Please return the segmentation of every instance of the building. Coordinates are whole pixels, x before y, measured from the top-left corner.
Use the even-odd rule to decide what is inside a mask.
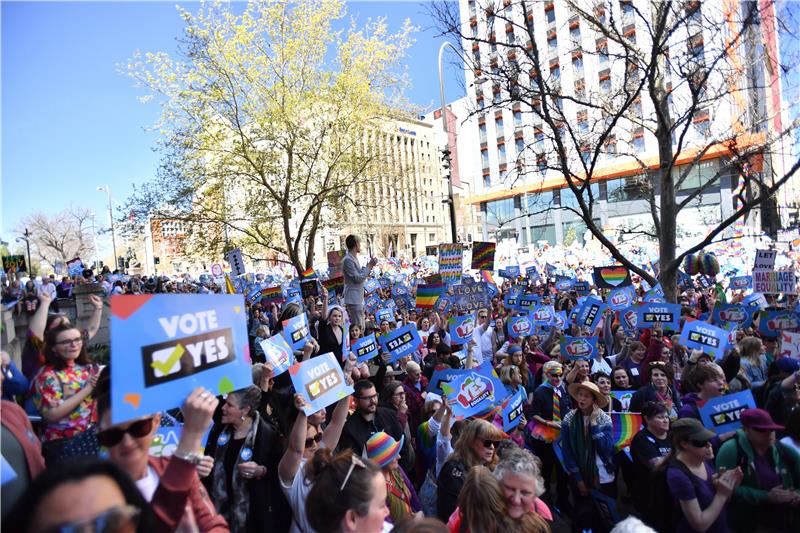
[[[559,132],[548,131],[540,119],[508,96],[519,85],[531,88],[541,78],[562,97],[552,99],[572,129],[585,137],[589,147],[596,125],[610,120],[599,103],[596,108],[578,105],[568,97],[601,101],[626,83],[638,82],[640,74],[622,59],[624,48],[595,31],[564,2],[519,0],[460,0],[466,80],[471,109],[479,113],[471,127],[476,128],[480,148],[458,153],[470,163],[458,162],[462,173],[477,155],[480,177],[468,202],[479,208],[482,239],[496,240],[513,239],[521,247],[542,241],[567,244],[583,241],[587,228],[579,216],[568,209],[577,207],[577,199],[557,170],[547,143]],[[741,36],[741,45],[728,57],[740,86],[732,88],[730,80],[710,69],[711,74],[702,86],[692,87],[675,72],[664,75],[677,83],[674,89],[669,81],[670,104],[675,111],[691,99],[695,88],[704,95],[719,90],[729,92],[694,113],[674,173],[686,176],[677,192],[678,200],[686,198],[716,176],[736,150],[773,142],[770,154],[751,160],[748,171],[782,176],[786,165],[782,156],[790,151],[776,138],[788,122],[782,95],[774,4],[760,2],[757,23]],[[641,124],[656,114],[646,89],[614,126],[614,133],[605,140],[603,154],[590,178],[595,220],[611,238],[627,231],[654,232],[650,204],[646,197],[652,192],[658,206],[659,186],[650,173],[657,167],[658,149],[655,137]],[[707,62],[723,53],[738,29],[725,21],[726,10],[735,9],[742,15],[756,6],[756,2],[684,2],[686,22],[672,37],[668,56],[705,72]],[[717,184],[693,199],[678,217],[679,238],[700,236],[739,208],[734,197],[741,185],[738,172],[723,170]],[[579,5],[603,23],[620,25],[627,41],[647,49],[648,32],[643,21],[650,17],[650,2],[639,0],[584,1]],[[754,228],[778,227],[797,211],[798,181],[794,180],[782,190],[775,207],[755,211],[746,223]],[[528,31],[532,31],[543,73],[524,62],[529,59],[519,50],[534,50]],[[570,154],[570,168],[582,168],[579,160],[589,154],[581,148]],[[736,145],[716,144],[705,150],[711,139],[731,138],[731,131],[737,140]],[[512,88],[496,82],[514,72]],[[542,103],[534,98],[532,105],[541,109]]]
[[[343,219],[331,220],[321,229],[319,241],[315,248],[315,256],[320,263],[325,261],[327,251],[344,249],[344,238],[350,233],[363,236],[362,252],[380,256],[412,258],[425,254],[427,247],[450,241],[448,207],[443,201],[447,199],[447,185],[441,174],[441,157],[436,140],[436,132],[429,123],[406,117],[387,118],[381,125],[365,133],[365,144],[383,156],[386,171],[377,176],[367,177],[354,194],[361,199],[364,206],[359,213],[350,209]]]

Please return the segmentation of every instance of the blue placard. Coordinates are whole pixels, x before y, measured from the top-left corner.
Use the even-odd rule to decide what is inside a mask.
[[[518,296],[511,294],[506,294],[504,298],[504,307],[508,310],[519,310],[520,308],[518,301]]]
[[[580,360],[591,360],[596,356],[597,350],[597,345],[598,337],[574,337],[563,335],[560,340],[561,353],[563,357],[573,361]]]
[[[396,284],[392,289],[392,296],[395,298],[400,298],[405,297],[409,295],[409,291],[408,287],[400,284]]]
[[[364,288],[367,294],[369,294],[381,288],[379,281],[374,278],[370,278],[365,281]]]
[[[754,310],[761,310],[765,309],[768,305],[766,298],[764,294],[758,293],[754,293],[747,296],[743,299],[743,303]]]
[[[520,268],[517,264],[516,266],[507,266],[506,269],[507,273],[512,277],[510,278],[515,278],[519,277],[521,273]]]
[[[722,396],[709,399],[699,409],[700,418],[704,426],[719,435],[731,431],[735,431],[741,427],[740,415],[743,410],[749,408],[755,408],[756,406],[751,390],[747,389],[737,393]]]
[[[444,393],[440,385],[451,382],[459,376],[465,374],[469,370],[448,368],[442,368],[444,369],[435,370],[430,379],[426,392],[432,392],[439,395],[443,395]]]
[[[630,410],[630,403],[634,394],[637,391],[635,390],[611,390],[610,395],[615,398],[621,403],[622,407],[622,411],[626,412]]]
[[[352,344],[351,349],[352,353],[356,356],[358,363],[367,362],[379,354],[378,344],[374,333],[370,334],[370,335],[360,338],[354,343]]]
[[[575,280],[570,278],[563,278],[557,280],[555,284],[555,288],[560,292],[566,292],[571,290],[575,284]]]
[[[416,352],[422,343],[414,323],[409,323],[402,327],[389,332],[386,336],[380,336],[380,342],[382,351],[389,354],[390,358],[387,362],[390,363],[405,356]]]
[[[615,311],[620,311],[634,304],[636,299],[635,290],[631,285],[624,287],[612,290],[608,296],[607,301],[610,308]]]
[[[443,295],[439,297],[434,305],[434,310],[441,315],[447,314],[452,306],[452,300],[448,297]]]
[[[294,362],[294,356],[292,348],[288,344],[285,339],[281,334],[277,334],[267,339],[261,340],[260,345],[264,352],[267,361],[272,365],[274,376],[277,376],[285,372]]]
[[[490,367],[482,365],[459,376],[448,383],[442,384],[442,388],[445,394],[446,400],[450,406],[456,419],[461,419],[489,411],[500,402],[508,394],[505,386]]]
[[[552,326],[562,330],[566,328],[567,322],[567,318],[566,311],[561,311],[556,313],[555,313],[552,324]]]
[[[526,277],[527,277],[529,281],[533,281],[534,282],[539,280],[540,276],[538,270],[535,265],[534,266],[530,266],[526,268]]]
[[[753,320],[752,311],[748,306],[742,303],[736,304],[731,304],[715,303],[712,321],[716,324],[724,327],[726,323],[736,328],[742,329],[750,326]]]
[[[746,276],[737,276],[730,279],[729,285],[729,289],[736,290],[744,290],[752,288],[752,276],[748,275]]]
[[[286,341],[293,350],[301,350],[305,344],[311,337],[306,313],[302,313],[294,317],[286,320],[282,324],[283,329],[282,334]]]
[[[681,309],[680,304],[646,302],[637,307],[637,326],[640,328],[652,328],[657,324],[661,324],[664,330],[668,329],[677,332],[679,328]]]
[[[0,485],[4,485],[9,482],[12,481],[18,477],[16,473],[11,466],[4,456],[0,456]]]
[[[371,294],[365,299],[364,306],[366,311],[370,313],[374,313],[381,305],[382,301],[380,297],[375,294]]]
[[[111,378],[112,423],[116,424],[179,406],[196,387],[202,386],[216,394],[225,394],[252,384],[251,368],[244,299],[242,295],[159,294],[155,295],[124,295],[111,297]]]
[[[588,297],[580,307],[575,320],[576,325],[580,327],[587,327],[593,331],[598,324],[608,306],[598,298],[594,297]]]
[[[391,286],[391,281],[386,277],[384,276],[380,278],[379,279],[380,288],[385,289],[389,289]]]
[[[527,310],[538,304],[540,299],[539,295],[529,294],[521,294],[518,298],[518,306],[520,310]]]
[[[375,311],[375,315],[376,321],[379,325],[383,320],[390,322],[395,322],[394,313],[392,309],[380,308]]]
[[[289,371],[295,391],[303,396],[306,403],[303,411],[308,416],[332,404],[353,393],[353,388],[346,383],[341,366],[336,360],[333,353],[327,353],[293,365]]]
[[[524,314],[508,318],[507,324],[509,336],[516,339],[525,336],[529,336],[533,331],[533,324],[529,314]]]
[[[548,326],[552,324],[555,319],[555,313],[553,305],[538,305],[532,310],[531,316],[534,326]]]
[[[502,404],[501,413],[503,424],[503,431],[508,432],[517,427],[522,420],[523,410],[526,398],[524,389],[520,389],[514,394],[508,397]]]
[[[477,325],[475,312],[467,315],[453,317],[449,319],[449,331],[452,343],[457,344],[465,344],[472,340],[474,331]]]
[[[624,309],[619,312],[619,320],[626,334],[632,336],[636,336],[638,323],[636,306],[631,306]]]
[[[716,359],[721,359],[728,344],[728,332],[722,329],[702,321],[697,320],[685,323],[681,333],[680,344],[688,348],[700,350]]]
[[[573,289],[576,293],[576,294],[580,296],[584,296],[590,294],[591,290],[591,286],[589,282],[585,281],[578,281],[573,284]]]
[[[782,330],[793,331],[800,328],[800,316],[790,310],[777,310],[773,311],[761,311],[759,314],[759,330],[763,335],[772,337],[779,336]]]
[[[302,299],[301,298],[301,291],[298,284],[298,288],[292,287],[288,288],[286,291],[286,296],[287,300],[294,298]],[[294,280],[292,281],[296,281],[298,280]]]

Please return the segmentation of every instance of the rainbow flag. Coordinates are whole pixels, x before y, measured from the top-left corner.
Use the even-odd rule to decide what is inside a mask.
[[[323,286],[330,292],[334,291],[341,295],[343,293],[344,283],[344,277],[340,274],[339,276],[327,279],[322,281]]]
[[[496,243],[490,242],[473,242],[472,247],[472,261],[471,268],[477,270],[485,270],[494,271],[494,258],[496,246]]]
[[[539,440],[549,443],[554,443],[560,436],[562,430],[554,428],[539,423],[535,420],[531,419],[526,428],[530,434]]]
[[[432,309],[444,288],[444,284],[430,284],[428,285],[421,285],[417,286],[416,295],[416,307],[420,309]]]
[[[272,286],[261,289],[262,296],[261,301],[265,301],[269,303],[278,301],[283,300],[283,294],[281,286]]]
[[[623,412],[612,412],[610,414],[612,421],[612,440],[614,441],[615,451],[617,452],[630,445],[633,438],[640,429],[642,425],[642,415],[637,413]]]
[[[317,277],[313,267],[310,267],[304,271],[300,272],[300,277],[303,279],[310,279],[315,278]]]
[[[483,280],[492,285],[496,285],[496,283],[493,278],[491,271],[487,270],[481,270],[481,275]]]

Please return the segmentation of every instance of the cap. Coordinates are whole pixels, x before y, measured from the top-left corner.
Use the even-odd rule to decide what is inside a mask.
[[[707,441],[712,439],[715,435],[715,433],[704,427],[700,421],[694,418],[685,417],[677,420],[672,424],[671,429],[672,436],[677,439],[684,440],[690,440]]]
[[[396,441],[393,437],[382,431],[374,434],[369,438],[366,444],[368,458],[377,464],[381,469],[390,464],[399,454],[404,442],[404,436],[401,436],[400,441]]]
[[[750,408],[742,411],[740,417],[742,425],[747,428],[759,430],[783,430],[784,427],[775,423],[768,412],[765,410],[757,408]]]
[[[601,392],[595,383],[589,381],[585,381],[580,383],[574,383],[567,388],[571,396],[577,400],[577,392],[582,388],[593,395],[598,406],[604,409],[608,404],[609,398]]]

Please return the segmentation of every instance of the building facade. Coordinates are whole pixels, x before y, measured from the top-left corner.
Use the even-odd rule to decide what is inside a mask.
[[[585,135],[588,148],[598,125],[610,120],[604,113],[603,99],[638,77],[624,57],[627,49],[598,31],[565,2],[518,0],[460,0],[466,84],[479,146],[459,155],[470,162],[458,164],[461,172],[476,159],[479,176],[469,202],[478,208],[482,239],[499,240],[513,239],[520,247],[545,241],[551,244],[583,242],[587,227],[573,210],[579,203],[559,173],[551,148],[554,135],[533,112],[510,97],[517,83],[533,88],[540,77],[561,97],[554,99],[559,112],[577,135]],[[675,194],[680,202],[714,179],[716,183],[695,197],[678,216],[678,236],[697,237],[736,211],[741,182],[738,171],[727,169],[729,159],[753,146],[771,143],[770,153],[750,161],[747,170],[782,177],[790,140],[779,138],[788,121],[782,95],[774,4],[761,1],[754,12],[758,20],[746,32],[725,22],[732,9],[741,17],[756,6],[755,2],[684,2],[686,21],[672,37],[668,57],[711,73],[700,88],[682,82],[678,71],[666,74],[671,107],[679,114],[681,107],[695,98],[694,93],[721,95],[698,107],[680,144],[673,173],[684,177]],[[658,166],[658,144],[647,123],[656,113],[645,89],[617,121],[591,174],[591,197],[594,203],[593,216],[608,236],[637,231],[653,233],[652,205],[659,206],[659,185],[652,177]],[[605,0],[577,3],[584,11],[602,23],[615,24],[630,44],[648,51],[650,1]],[[785,225],[797,212],[798,180],[794,179],[778,193],[776,209],[755,210],[746,222],[754,228]],[[710,64],[729,47],[732,34],[742,42],[727,58],[739,83],[736,87]],[[520,49],[533,50],[532,33],[542,73],[529,65]],[[520,73],[509,86],[496,82],[509,72]],[[572,154],[576,168],[589,149]],[[713,139],[736,139],[735,144],[714,143]],[[541,110],[541,102],[534,97],[533,106]]]

